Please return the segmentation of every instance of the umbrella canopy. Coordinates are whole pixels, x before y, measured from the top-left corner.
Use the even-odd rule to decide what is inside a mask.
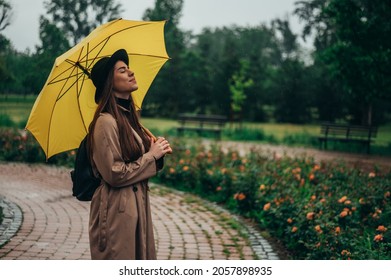
[[[118,19],[99,26],[78,44],[56,59],[50,74],[31,111],[26,127],[34,136],[44,150],[47,158],[62,152],[77,148],[88,131],[88,127],[92,119],[97,106],[94,101],[95,88],[89,75],[94,64],[102,57],[109,56],[119,49],[124,49],[128,52],[129,60],[129,66],[135,74],[139,89],[131,94],[136,106],[140,109],[144,98],[152,82],[163,65],[169,58],[165,49],[164,34],[165,21],[134,21]]]

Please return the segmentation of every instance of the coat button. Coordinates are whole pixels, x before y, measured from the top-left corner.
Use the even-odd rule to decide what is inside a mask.
[[[135,192],[139,191],[138,190],[138,189],[135,185],[133,188],[134,193]]]

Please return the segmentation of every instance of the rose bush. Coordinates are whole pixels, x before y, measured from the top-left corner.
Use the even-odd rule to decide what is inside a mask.
[[[233,212],[252,219],[284,243],[294,259],[391,259],[391,171],[379,171],[375,166],[371,172],[349,167],[343,163],[319,163],[311,158],[270,157],[259,151],[253,151],[245,156],[240,156],[237,151],[224,152],[216,146],[207,148],[200,145],[188,146],[175,143],[174,147],[182,147],[166,158],[166,167],[158,176],[160,182],[197,194],[223,205]]]
[[[199,144],[189,145],[179,140],[172,140],[172,145],[175,149],[173,154],[166,156],[164,170],[158,174],[157,180],[169,186],[197,194],[212,201],[217,202],[231,211],[251,219],[283,243],[294,259],[391,259],[391,171],[374,168],[370,172],[350,167],[342,162],[320,163],[311,158],[292,158],[265,154],[261,151],[255,150],[242,157],[238,151],[230,150],[223,152],[219,146],[206,147]],[[9,129],[1,129],[0,160],[11,161],[39,162],[46,161],[42,150],[31,136],[17,130]],[[49,163],[73,166],[75,151],[70,151],[51,158]]]

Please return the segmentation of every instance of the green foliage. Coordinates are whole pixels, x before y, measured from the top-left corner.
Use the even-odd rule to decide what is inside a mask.
[[[26,131],[13,128],[8,128],[0,127],[0,161],[15,161],[33,163],[41,162],[45,162],[46,157],[42,149],[32,135]],[[75,158],[75,151],[70,151],[54,156],[47,161],[47,163],[52,164],[62,165],[69,166],[73,166]]]
[[[24,131],[17,130],[12,128],[0,128],[1,141],[0,160],[9,161],[15,161],[38,162],[43,162],[45,159],[45,157],[42,150],[31,135]]]
[[[11,42],[5,37],[1,34],[0,35],[0,92],[3,92],[6,87],[10,84],[14,83],[15,82],[15,78],[12,72],[10,71],[8,63],[8,58],[11,48]]]
[[[293,34],[288,20],[274,19],[270,23],[252,27],[228,26],[221,28],[206,28],[196,35],[189,31],[181,30],[179,24],[182,14],[184,0],[158,0],[154,6],[145,11],[143,20],[166,20],[165,35],[167,50],[172,59],[166,63],[155,79],[143,103],[143,116],[176,118],[179,113],[221,114],[233,119],[237,116],[245,121],[266,122],[275,121],[283,123],[309,123],[340,120],[357,123],[371,120],[373,124],[384,124],[390,119],[389,109],[391,102],[388,92],[390,85],[390,41],[386,35],[390,32],[389,14],[391,10],[387,1],[349,0],[334,1],[323,0],[297,1],[296,13],[305,23],[304,36],[313,33],[315,38],[315,50],[311,56],[297,41],[299,34]],[[119,15],[122,7],[113,0],[81,1],[47,0],[46,5],[47,13],[40,17],[40,44],[35,49],[20,53],[14,50],[8,39],[0,34],[0,93],[38,94],[44,84],[56,57],[86,35],[97,25]],[[247,81],[253,80],[251,86],[243,87]],[[246,64],[243,74],[243,60]]]
[[[228,128],[223,130],[223,136],[225,139],[234,140],[255,141],[259,141],[271,143],[277,143],[277,139],[272,135],[267,135],[264,131],[263,129],[260,129],[243,127],[241,128]]]
[[[44,3],[47,12],[44,17],[44,20],[57,27],[69,41],[69,45],[75,45],[83,38],[87,36],[97,26],[106,22],[120,17],[122,10],[121,4],[116,2],[115,0],[49,0]]]
[[[306,83],[309,82],[306,78],[305,73],[306,71],[304,66],[299,60],[287,60],[281,63],[281,67],[274,72],[272,77],[275,83],[274,88],[274,93],[275,115],[277,122],[307,123],[311,121],[311,116],[310,109],[313,102],[313,96],[306,88]]]
[[[0,114],[0,127],[14,127],[15,125],[16,124],[12,121],[11,117],[7,114]]]
[[[308,133],[296,133],[294,134],[289,134],[284,136],[281,142],[281,143],[289,146],[296,145],[303,145],[307,147],[315,147],[319,146],[319,143],[317,139],[310,134]]]
[[[391,183],[391,171],[383,172],[375,168],[369,173],[346,166],[343,162],[325,163],[318,164],[312,158],[297,158],[279,157],[271,158],[255,150],[246,156],[240,156],[238,152],[231,150],[225,153],[216,145],[209,148],[177,142],[175,153],[167,157],[165,169],[158,175],[161,182],[199,195],[221,204],[233,211],[252,219],[284,243],[294,259],[389,259],[391,255],[390,223],[391,219],[391,195],[389,187]]]
[[[376,0],[372,1],[366,0],[336,0],[326,1],[311,0],[313,1],[299,1],[296,13],[306,21],[305,36],[315,30],[315,47],[317,48],[316,57],[325,63],[327,69],[325,73],[339,83],[342,87],[343,100],[348,108],[353,112],[353,120],[358,123],[369,124],[373,123],[372,117],[374,103],[379,100],[391,101],[388,93],[391,83],[390,73],[391,53],[391,41],[387,35],[391,33],[391,24],[389,20],[391,16],[391,7],[388,1]]]
[[[179,29],[179,21],[183,5],[183,0],[157,0],[154,7],[146,10],[142,19],[156,21],[167,20],[165,28],[165,38],[167,53],[172,59],[165,64],[149,90],[148,94],[144,102],[143,111],[144,115],[148,116],[169,117],[176,116],[181,110],[186,102],[190,100],[189,96],[192,92],[187,90],[185,83],[189,77],[186,78],[188,71],[185,72],[186,67],[188,67],[187,62],[183,59],[186,57],[185,44],[186,35],[183,31]]]
[[[240,60],[240,67],[238,71],[233,74],[229,82],[229,87],[231,94],[231,108],[233,112],[242,112],[244,103],[246,99],[246,94],[245,90],[251,87],[254,83],[252,79],[247,79],[249,65],[249,61],[245,60]]]

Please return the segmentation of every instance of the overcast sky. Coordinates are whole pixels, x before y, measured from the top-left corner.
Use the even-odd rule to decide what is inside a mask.
[[[184,5],[180,22],[180,27],[185,30],[190,30],[197,34],[205,27],[217,27],[230,26],[234,24],[241,26],[256,26],[262,23],[270,23],[271,19],[289,17],[293,31],[297,33],[301,32],[301,25],[298,21],[297,17],[292,15],[294,8],[294,3],[298,0],[184,0]],[[43,5],[44,0],[10,0],[13,7],[13,19],[12,23],[3,33],[12,43],[17,50],[23,51],[27,48],[34,50],[35,45],[39,45],[39,16],[45,13]],[[154,7],[155,0],[118,0],[122,4],[125,11],[122,15],[123,19],[141,20],[146,9]]]

